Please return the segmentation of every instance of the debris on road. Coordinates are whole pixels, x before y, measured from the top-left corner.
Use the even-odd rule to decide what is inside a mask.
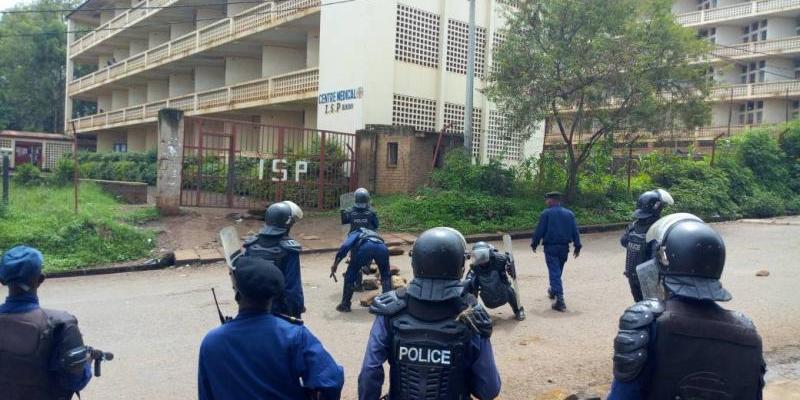
[[[766,277],[770,275],[770,272],[767,270],[759,270],[756,274],[757,277]]]

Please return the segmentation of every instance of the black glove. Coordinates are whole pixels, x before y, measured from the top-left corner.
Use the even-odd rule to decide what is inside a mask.
[[[576,258],[580,255],[581,249],[580,247],[576,247],[573,252],[574,258]]]

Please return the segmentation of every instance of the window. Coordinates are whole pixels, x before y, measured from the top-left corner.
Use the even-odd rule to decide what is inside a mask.
[[[718,5],[718,0],[697,0],[697,10],[707,10],[712,8],[716,8]]]
[[[113,152],[127,153],[127,144],[125,143],[117,143],[113,145]]]
[[[714,44],[716,43],[716,28],[711,28],[707,29],[701,29],[699,32],[699,36],[700,38],[708,41],[709,43]]]
[[[487,136],[487,157],[490,159],[502,159],[506,161],[522,161],[522,149],[523,143],[518,132],[511,131],[507,126],[506,116],[497,111],[490,111]]]
[[[765,82],[765,71],[766,63],[765,59],[760,61],[754,61],[741,66],[740,83],[745,84],[752,83]]]
[[[461,105],[452,103],[445,103],[444,108],[444,124],[451,127],[449,131],[460,135],[464,134],[465,111],[466,111],[465,105]],[[480,150],[483,116],[483,112],[481,108],[473,107],[472,126],[473,124],[473,157],[480,158]]]
[[[795,60],[794,58],[794,73],[795,79],[800,79],[800,58],[796,58]]]
[[[426,99],[403,95],[395,94],[393,100],[392,121],[392,125],[411,126],[420,131],[426,131],[428,132],[435,131],[436,107],[436,100]]]
[[[395,60],[407,62],[434,68],[438,68],[439,54],[440,17],[435,14],[398,4],[397,9],[397,19],[395,53]]]
[[[399,147],[397,142],[388,142],[387,145],[387,167],[398,167],[398,149]]]
[[[792,119],[796,119],[800,118],[800,100],[794,100],[791,102],[792,110]]]
[[[767,20],[760,20],[762,21],[757,21],[743,28],[743,32],[742,41],[744,43],[762,41],[767,40],[767,27],[768,23]]]
[[[469,28],[467,23],[450,19],[448,21],[446,66],[447,71],[463,74],[467,72]],[[486,43],[486,29],[481,27],[476,27],[475,70],[475,76],[480,78],[484,76],[484,71]]]
[[[763,120],[763,109],[764,105],[763,101],[749,101],[739,106],[739,125],[748,125],[761,124]]]

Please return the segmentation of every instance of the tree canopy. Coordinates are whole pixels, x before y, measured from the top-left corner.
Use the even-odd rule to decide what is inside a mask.
[[[698,38],[695,31],[683,27],[673,20],[670,0],[513,0],[507,16],[506,39],[495,52],[496,71],[490,75],[487,93],[508,116],[511,129],[527,132],[547,120],[565,142],[568,158],[567,200],[574,198],[577,190],[577,173],[598,140],[617,131],[642,129],[657,132],[670,124],[696,126],[708,119],[709,109],[705,102],[710,83],[706,76],[707,66],[697,62],[709,49],[708,44]]]

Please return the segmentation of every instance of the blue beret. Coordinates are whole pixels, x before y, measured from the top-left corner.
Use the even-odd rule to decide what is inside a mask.
[[[0,283],[7,285],[23,283],[23,285],[41,274],[43,261],[43,256],[41,252],[34,248],[26,246],[16,246],[5,253],[0,261]],[[26,286],[22,286],[27,290]]]

